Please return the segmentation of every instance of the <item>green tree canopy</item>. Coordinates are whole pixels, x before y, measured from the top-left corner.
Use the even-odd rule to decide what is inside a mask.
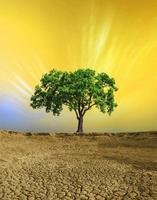
[[[40,81],[40,84],[36,86],[34,94],[31,98],[31,105],[33,109],[41,108],[45,108],[47,112],[51,112],[55,115],[59,115],[63,109],[63,105],[67,106],[70,111],[74,111],[76,115],[78,122],[78,127],[77,132],[83,132],[83,118],[86,112],[93,108],[94,106],[99,109],[103,113],[107,113],[110,115],[114,109],[117,105],[114,97],[114,93],[117,89],[114,79],[109,77],[106,73],[97,73],[91,69],[79,69],[73,72],[65,72],[53,69],[52,71],[43,75]]]

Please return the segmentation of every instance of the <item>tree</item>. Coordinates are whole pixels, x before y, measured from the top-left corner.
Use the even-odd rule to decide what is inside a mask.
[[[100,73],[96,74],[95,70],[89,69],[79,69],[73,72],[64,72],[53,69],[52,71],[43,75],[40,81],[40,84],[35,87],[35,91],[31,99],[31,105],[33,109],[44,108],[46,109],[46,112],[51,112],[55,115],[59,115],[63,109],[63,105],[67,106],[70,111],[74,111],[76,115],[78,121],[78,125],[77,132],[82,133],[83,131],[83,118],[87,111],[91,110],[94,106],[99,109],[103,113],[107,113],[110,115],[111,113],[117,105],[115,102],[114,93],[118,89],[115,85],[115,79],[111,78],[105,73]]]

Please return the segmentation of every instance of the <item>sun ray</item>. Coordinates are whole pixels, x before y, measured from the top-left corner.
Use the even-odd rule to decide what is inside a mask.
[[[43,75],[45,72],[46,74],[47,70],[40,57],[35,51],[33,54],[32,52],[33,56],[33,59],[34,57],[36,67],[38,67]]]
[[[20,94],[23,99],[25,98],[23,97],[30,97],[30,94],[22,87],[18,84],[12,81],[10,81],[12,86],[14,86]]]
[[[21,86],[22,87],[26,90],[28,91],[26,92],[33,93],[33,89],[22,79],[16,74],[17,73],[12,72],[13,75],[18,82]]]

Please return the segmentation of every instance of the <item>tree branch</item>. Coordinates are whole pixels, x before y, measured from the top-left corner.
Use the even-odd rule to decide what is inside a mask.
[[[97,104],[95,103],[94,103],[90,105],[89,104],[88,108],[85,109],[83,113],[83,116],[86,112],[87,111],[92,107]]]
[[[84,108],[84,104],[82,102],[82,108],[80,112],[81,112],[82,115]]]
[[[78,120],[79,118],[79,114],[78,114],[76,109],[74,109],[75,113],[77,117]]]
[[[80,100],[78,103],[78,108],[79,116],[81,111],[80,104]]]
[[[89,106],[87,110],[88,110],[95,105],[97,104],[95,103],[93,103],[93,104]]]

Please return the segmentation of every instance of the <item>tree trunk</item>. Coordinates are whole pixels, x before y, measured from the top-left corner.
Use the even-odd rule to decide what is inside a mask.
[[[77,132],[79,133],[83,133],[83,116],[80,116],[78,120],[78,127]]]

